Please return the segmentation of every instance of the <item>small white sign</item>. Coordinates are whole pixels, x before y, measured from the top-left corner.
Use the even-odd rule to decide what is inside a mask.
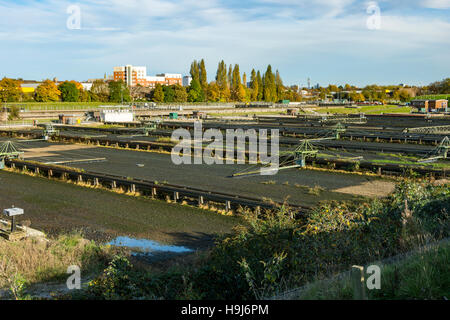
[[[11,208],[7,209],[4,209],[3,212],[6,216],[10,217],[15,216],[22,215],[24,214],[24,210],[20,208]]]

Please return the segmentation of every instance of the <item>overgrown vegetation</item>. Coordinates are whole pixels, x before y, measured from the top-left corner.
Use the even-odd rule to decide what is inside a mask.
[[[77,265],[83,270],[83,274],[87,276],[93,273],[98,273],[105,268],[115,253],[119,253],[118,249],[111,247],[100,246],[91,241],[84,239],[80,233],[76,232],[68,235],[62,235],[55,239],[46,240],[42,239],[29,239],[18,242],[10,242],[0,238],[0,288],[9,288],[12,296],[16,299],[22,298],[26,287],[37,283],[67,279],[67,267],[71,265]]]
[[[354,264],[363,264],[408,251],[420,245],[449,236],[450,189],[448,185],[433,186],[424,182],[405,181],[399,185],[394,193],[386,199],[376,199],[363,204],[328,203],[303,216],[296,217],[288,208],[282,207],[276,212],[261,214],[246,212],[247,225],[236,228],[231,236],[220,239],[211,251],[192,264],[159,272],[138,270],[122,257],[117,257],[97,280],[91,283],[84,297],[95,299],[128,299],[132,298],[171,299],[249,299],[270,297],[288,288],[300,286],[319,277],[326,277],[347,269]]]
[[[390,264],[381,265],[381,280],[380,289],[372,290],[367,290],[368,298],[372,300],[397,299],[442,299],[449,296],[450,292],[450,281],[448,263],[450,259],[450,243],[447,242],[436,247],[426,250],[422,250],[410,256]],[[340,300],[353,298],[353,289],[350,275],[338,278],[332,278],[320,281],[314,282],[291,296],[291,298],[296,299],[308,300],[313,299]]]

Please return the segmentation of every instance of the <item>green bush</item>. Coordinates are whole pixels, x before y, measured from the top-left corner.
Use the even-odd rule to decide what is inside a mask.
[[[450,191],[448,186],[434,186],[424,183],[408,181],[398,185],[396,191],[386,199],[377,199],[361,204],[334,202],[324,204],[305,215],[297,218],[286,206],[276,211],[262,214],[246,212],[247,225],[236,228],[233,234],[218,240],[217,244],[197,266],[178,270],[170,270],[161,274],[134,272],[125,264],[119,273],[111,271],[117,269],[116,264],[105,272],[98,282],[93,284],[93,295],[105,298],[130,297],[146,297],[172,299],[249,299],[269,297],[290,287],[298,287],[318,277],[329,276],[347,269],[354,264],[361,265],[407,251],[416,246],[425,242],[440,239],[449,235],[448,213],[450,209]],[[405,216],[405,199],[408,200],[408,208],[412,212],[411,216]]]

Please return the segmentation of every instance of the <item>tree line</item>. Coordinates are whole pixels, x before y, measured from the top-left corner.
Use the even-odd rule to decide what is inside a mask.
[[[341,86],[331,84],[326,87],[302,88],[296,85],[285,86],[278,70],[274,72],[269,64],[265,72],[253,69],[248,77],[246,73],[241,73],[239,65],[226,64],[223,60],[219,62],[214,80],[210,82],[207,81],[207,72],[204,59],[191,62],[190,71],[192,81],[188,87],[184,87],[178,84],[168,85],[156,84],[154,88],[149,88],[140,86],[128,87],[122,80],[116,81],[108,81],[98,80],[94,81],[90,90],[85,90],[82,84],[74,80],[57,83],[49,79],[45,80],[31,93],[23,93],[21,87],[23,80],[17,79],[3,78],[0,82],[0,102],[55,102],[59,101],[68,102],[115,102],[146,101],[174,103],[193,102],[276,102],[281,100],[298,101],[324,99],[345,99],[353,101],[409,101],[414,95],[439,94],[445,94],[450,93],[450,78],[435,82],[423,87],[381,86],[374,84],[361,88],[348,84]]]
[[[62,82],[58,84],[54,81],[47,79],[40,83],[33,92],[23,92],[21,88],[23,81],[19,79],[17,80],[4,77],[0,82],[0,102],[60,102],[89,102],[93,101],[106,102],[130,102],[131,98],[129,89],[123,81],[117,81],[105,82],[101,80],[94,81],[90,90],[85,90],[82,84],[73,80]]]

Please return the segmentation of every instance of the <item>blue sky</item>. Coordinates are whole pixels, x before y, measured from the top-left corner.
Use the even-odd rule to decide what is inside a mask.
[[[312,0],[116,0],[71,1],[51,0],[30,1],[24,0],[10,1],[0,0],[0,76],[38,80],[49,78],[84,80],[101,77],[106,73],[111,74],[113,66],[129,64],[146,66],[150,75],[164,72],[188,74],[191,60],[205,58],[209,81],[213,80],[218,63],[222,58],[227,63],[239,63],[241,71],[249,74],[252,68],[265,70],[269,63],[280,72],[285,83],[306,86],[308,76],[313,84],[355,84],[361,86],[374,83],[424,85],[450,76],[450,0],[400,0],[396,1]],[[71,17],[67,10],[73,4],[80,8],[80,29],[67,29],[67,20]],[[367,22],[375,12],[369,9],[375,4],[380,8],[380,28],[368,29]]]

